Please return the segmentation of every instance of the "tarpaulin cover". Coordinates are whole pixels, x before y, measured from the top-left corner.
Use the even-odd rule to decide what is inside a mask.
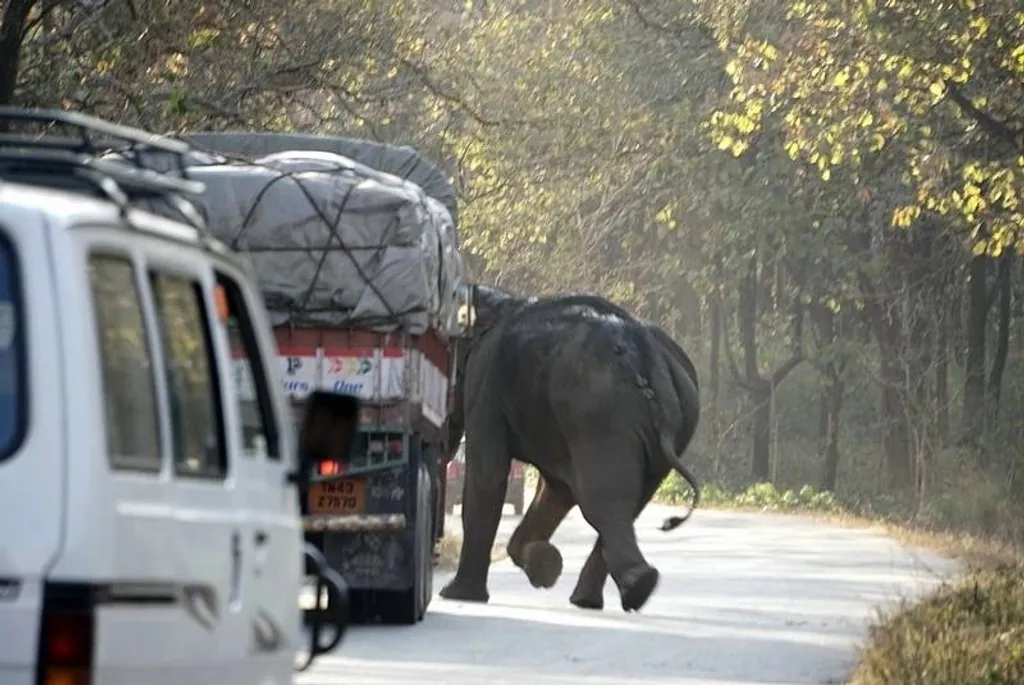
[[[191,134],[181,137],[204,149],[231,157],[197,153],[188,168],[188,176],[207,185],[201,202],[211,234],[249,255],[274,326],[353,326],[378,330],[405,330],[416,335],[430,328],[452,333],[456,324],[456,289],[464,274],[453,214],[455,195],[438,168],[423,161],[410,149],[345,139],[258,133],[254,134]],[[342,155],[325,148],[350,150],[353,156]],[[391,170],[402,172],[409,180],[401,178]],[[434,189],[433,196],[421,183]]]

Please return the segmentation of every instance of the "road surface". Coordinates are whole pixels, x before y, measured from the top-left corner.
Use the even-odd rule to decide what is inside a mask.
[[[414,627],[354,626],[335,655],[324,657],[296,682],[302,685],[393,685],[418,683],[464,685],[661,685],[774,685],[844,683],[878,605],[930,589],[957,571],[954,563],[926,553],[904,549],[887,537],[861,530],[835,527],[795,517],[699,510],[682,528],[666,533],[656,530],[667,509],[651,506],[636,525],[644,554],[662,572],[661,584],[641,614],[625,615],[609,582],[604,612],[582,612],[567,601],[595,535],[575,510],[553,538],[565,558],[565,573],[552,591],[533,590],[522,573],[507,560],[491,566],[489,605],[472,605],[434,598],[424,622]],[[510,534],[518,517],[505,516],[499,536]],[[435,581],[435,593],[449,577],[443,573]]]

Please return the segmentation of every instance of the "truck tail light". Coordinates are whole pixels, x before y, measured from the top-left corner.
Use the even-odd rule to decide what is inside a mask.
[[[91,685],[95,634],[94,613],[90,607],[76,610],[44,610],[43,627],[41,635],[39,673],[39,685]]]
[[[341,464],[335,461],[329,460],[319,462],[317,471],[320,476],[332,476],[341,474],[344,470]]]

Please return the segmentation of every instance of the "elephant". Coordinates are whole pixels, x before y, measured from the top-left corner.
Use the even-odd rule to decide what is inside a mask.
[[[444,599],[488,602],[487,577],[512,458],[534,465],[542,476],[532,502],[507,545],[509,556],[535,587],[551,588],[562,573],[562,555],[548,540],[574,505],[599,535],[569,600],[579,608],[603,609],[603,589],[609,575],[618,587],[623,611],[639,611],[656,589],[660,573],[644,559],[636,540],[634,522],[671,469],[679,472],[695,491],[693,504],[685,515],[666,518],[661,530],[672,530],[687,520],[699,502],[700,485],[681,459],[696,430],[700,412],[697,376],[691,360],[665,331],[594,294],[568,294],[542,298],[524,298],[477,285],[471,301],[475,319],[469,337],[457,348],[456,400],[449,431],[451,438],[466,436],[465,488],[462,514],[464,539],[456,574],[440,593]]]

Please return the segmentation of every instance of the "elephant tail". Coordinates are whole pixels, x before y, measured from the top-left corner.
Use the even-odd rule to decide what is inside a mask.
[[[654,349],[660,352],[667,374],[657,374],[661,382],[655,381],[655,394],[660,400],[658,404],[661,416],[659,440],[662,453],[674,471],[682,477],[693,491],[693,500],[685,514],[666,518],[661,527],[662,531],[671,531],[686,522],[700,503],[701,489],[699,481],[683,461],[683,454],[693,438],[700,415],[699,393],[695,368],[689,358],[677,344],[658,327],[649,327]]]
[[[667,532],[673,530],[681,525],[689,519],[699,504],[701,496],[701,488],[698,480],[683,461],[681,456],[669,451],[672,446],[672,440],[663,433],[662,446],[673,468],[687,483],[693,491],[694,495],[693,500],[685,514],[681,516],[670,516],[663,521],[660,530]]]

